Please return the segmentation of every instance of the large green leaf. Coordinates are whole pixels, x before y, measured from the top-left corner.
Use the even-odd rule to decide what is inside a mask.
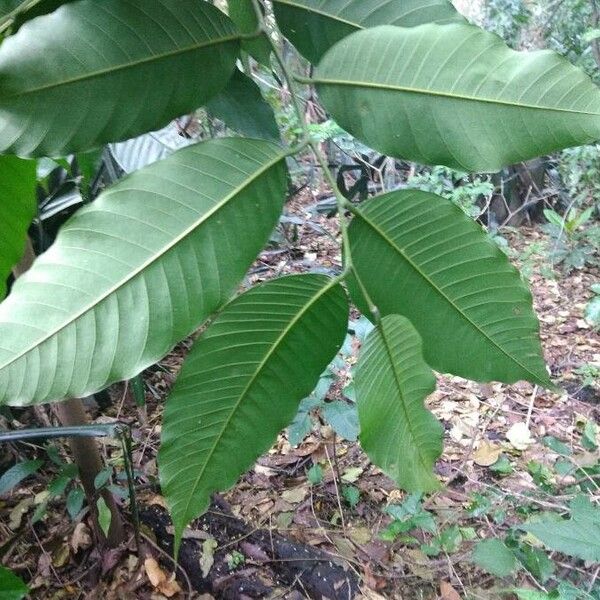
[[[431,22],[463,21],[464,20],[448,0],[272,0],[278,26],[284,34],[310,62],[317,64],[328,49],[340,40],[359,30],[384,25],[411,27]]]
[[[358,409],[361,430],[360,441],[369,458],[397,483],[403,489],[410,491],[431,491],[439,487],[439,483],[433,472],[433,467],[442,452],[443,427],[424,406],[424,399],[435,390],[436,381],[432,371],[423,360],[421,339],[411,323],[404,317],[397,315],[389,315],[381,319],[380,323],[368,336],[362,351],[355,378]]]
[[[173,118],[196,109],[225,86],[233,70],[239,47],[239,35],[229,18],[209,3],[196,0],[84,0],[65,5],[51,14],[30,21],[0,46],[0,151],[22,155],[57,155],[86,150],[110,141],[126,139],[147,131],[160,128]]]
[[[285,159],[279,146],[265,141],[238,139],[221,139],[190,146],[121,180],[66,223],[53,245],[15,285],[11,294],[0,306],[0,403],[17,405],[86,396],[117,380],[129,379],[167,353],[174,344],[190,333],[226,300],[272,232],[282,208],[286,181]]]
[[[494,171],[505,165],[548,153],[560,148],[592,142],[600,138],[600,92],[586,74],[552,51],[518,52],[512,50],[498,37],[470,24],[427,24],[412,28],[384,26],[356,33],[336,44],[321,61],[314,76],[323,104],[339,125],[368,145],[383,153],[429,164],[441,164],[467,171]]]
[[[0,156],[0,299],[4,298],[6,291],[6,282],[11,270],[19,262],[24,250],[27,231],[36,212],[35,190],[36,186],[36,166],[34,161],[29,161],[9,156]]]
[[[364,203],[352,221],[349,232],[352,257],[356,271],[371,298],[382,314],[402,314],[409,319],[423,338],[425,359],[434,369],[481,381],[499,380],[508,383],[523,379],[551,387],[541,354],[537,320],[533,312],[531,295],[518,272],[478,225],[451,202],[433,194],[415,190],[404,190],[381,195]],[[359,293],[354,291],[355,300],[365,307]]]
[[[346,334],[348,303],[344,290],[333,280],[321,275],[298,275],[281,278],[253,288],[230,303],[198,341],[188,357],[166,406],[159,459],[161,489],[169,504],[178,542],[186,524],[207,508],[213,492],[230,488],[237,479],[274,441],[279,431],[292,421],[301,400],[311,392],[325,368],[339,350]]]
[[[279,130],[273,110],[263,97],[257,84],[249,77],[236,68],[234,73],[224,90],[208,102],[206,108],[210,114],[220,119],[230,128],[248,137],[261,138],[279,141],[280,137]]]

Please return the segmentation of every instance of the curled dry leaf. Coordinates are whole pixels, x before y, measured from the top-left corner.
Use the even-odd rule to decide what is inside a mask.
[[[167,575],[161,568],[158,563],[154,558],[150,557],[145,559],[144,564],[145,571],[152,586],[163,595],[170,599],[182,590],[172,574],[169,578]]]

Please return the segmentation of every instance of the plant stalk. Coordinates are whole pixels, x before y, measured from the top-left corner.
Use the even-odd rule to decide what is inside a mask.
[[[296,81],[309,84],[313,81],[305,78],[294,77],[288,68],[279,49],[272,39],[268,34],[263,14],[260,8],[259,0],[251,0],[259,23],[259,30],[264,33],[271,46],[273,53],[282,73],[289,90],[295,112],[303,133],[303,138],[300,143],[300,147],[308,145],[320,166],[324,177],[329,185],[335,197],[338,210],[340,229],[342,237],[342,249],[344,268],[343,273],[345,277],[351,270],[371,313],[375,324],[380,322],[380,313],[377,307],[370,297],[353,264],[348,229],[350,225],[345,211],[356,213],[356,209],[342,194],[330,170],[326,159],[315,141],[310,139],[310,132],[307,125],[306,120],[298,99],[299,95],[296,86]]]
[[[103,463],[95,440],[90,437],[70,437],[69,444],[74,460],[78,467],[81,480],[93,519],[96,532],[100,539],[104,538],[103,533],[98,525],[96,503],[98,493],[95,486],[95,479],[97,475],[103,468]],[[56,404],[55,409],[58,417],[62,425],[68,427],[87,424],[88,418],[82,400],[77,398],[71,398]],[[111,514],[111,520],[109,530],[106,536],[106,540],[109,546],[114,547],[122,543],[124,539],[124,530],[120,514],[114,497],[109,490],[102,489],[99,494],[104,500]]]

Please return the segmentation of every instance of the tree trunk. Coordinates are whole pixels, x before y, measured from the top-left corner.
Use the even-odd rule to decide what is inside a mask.
[[[78,467],[80,476],[97,533],[100,538],[105,537],[98,524],[96,502],[97,495],[95,487],[95,478],[104,466],[95,440],[90,437],[81,438],[71,438],[69,443],[75,462]],[[74,426],[87,424],[88,419],[81,399],[68,399],[55,405],[55,409],[62,426]],[[104,489],[100,493],[111,513],[111,523],[106,539],[110,547],[118,546],[124,539],[123,523],[114,497],[109,490]]]

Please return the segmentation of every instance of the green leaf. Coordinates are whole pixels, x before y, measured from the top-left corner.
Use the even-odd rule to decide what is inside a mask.
[[[13,489],[22,481],[39,470],[44,461],[40,460],[28,460],[16,464],[5,472],[3,474],[0,478],[0,495],[4,494]]]
[[[423,361],[421,340],[414,328],[406,318],[396,315],[390,315],[383,318],[378,326],[367,337],[356,371],[355,379],[358,409],[361,430],[360,441],[369,458],[402,488],[411,491],[431,491],[439,488],[439,483],[433,472],[433,466],[441,454],[443,429],[431,413],[424,408],[423,401],[435,388],[436,380],[431,370]]]
[[[347,402],[343,400],[336,400],[336,401],[325,403],[322,408],[323,416],[327,422],[339,436],[348,441],[356,441],[359,433],[359,425],[357,409],[355,404]]]
[[[523,565],[540,583],[545,584],[553,574],[555,570],[555,563],[549,559],[544,550],[527,545],[524,545],[518,552],[517,556],[519,560]]]
[[[36,209],[36,199],[35,195],[36,181],[36,165],[34,161],[29,161],[11,156],[0,156],[0,300],[6,295],[6,281],[13,267],[18,263],[22,256],[25,248],[27,231],[35,215]]]
[[[253,80],[237,69],[235,69],[234,74],[223,91],[209,101],[206,107],[209,113],[221,120],[230,128],[245,136],[249,137],[269,139],[278,142],[280,139],[279,130],[273,110],[263,97],[258,86]]]
[[[28,594],[29,590],[23,581],[8,569],[0,565],[0,597],[4,600],[20,600]]]
[[[233,70],[239,47],[239,35],[229,18],[209,3],[196,0],[127,0],[83,0],[63,6],[53,13],[28,22],[13,36],[6,39],[0,47],[0,152],[27,156],[62,155],[86,150],[110,141],[123,140],[164,125],[174,118],[198,108],[225,86]]]
[[[85,493],[81,487],[76,487],[71,489],[67,496],[66,503],[66,507],[70,517],[73,521],[80,512],[83,505],[83,501],[85,497]]]
[[[342,495],[351,508],[355,508],[360,500],[360,490],[354,486],[350,485],[344,485],[342,488]]]
[[[296,413],[300,400],[310,393],[325,368],[340,348],[346,334],[348,303],[343,289],[331,279],[320,275],[299,275],[278,279],[253,288],[231,302],[210,326],[191,351],[166,405],[159,461],[161,488],[171,510],[177,546],[186,524],[207,509],[212,492],[228,489],[247,468],[274,442],[279,431],[289,423]]]
[[[69,220],[50,249],[37,259],[33,267],[17,281],[11,294],[0,306],[0,403],[19,405],[59,400],[65,397],[84,397],[116,381],[128,379],[153,364],[225,302],[267,240],[281,212],[286,187],[285,158],[282,149],[264,140],[220,139],[193,145],[125,178]]]
[[[549,548],[588,561],[600,561],[600,509],[596,506],[591,504],[590,500],[584,496],[579,496],[571,502],[571,518],[567,520],[557,520],[554,515],[545,515],[521,525],[520,528],[532,534]]]
[[[362,29],[385,25],[411,27],[434,21],[439,22],[460,21],[464,20],[448,0],[273,0],[273,6],[278,26],[286,37],[290,40],[303,56],[316,65],[329,48],[345,37]]]
[[[113,471],[112,467],[108,466],[110,467],[106,467],[97,473],[94,479],[94,486],[97,491],[102,488],[108,483],[111,478]]]
[[[425,360],[434,369],[479,381],[497,380],[510,383],[523,379],[552,388],[541,355],[537,320],[533,312],[531,293],[503,252],[493,243],[479,226],[450,201],[430,193],[414,190],[404,190],[381,195],[366,202],[358,209],[349,230],[352,258],[358,275],[381,314],[402,314],[410,320],[423,339]],[[354,301],[364,308],[360,293],[354,290]]]
[[[245,34],[252,34],[256,32],[258,28],[258,20],[251,0],[228,0],[229,15],[240,31]],[[247,39],[242,41],[242,49],[252,56],[259,62],[268,67],[270,64],[271,46],[268,40],[262,35],[254,39]]]
[[[567,456],[572,455],[572,450],[566,444],[555,437],[550,435],[546,435],[542,440],[543,444],[554,452],[562,456]]]
[[[107,505],[103,497],[99,497],[96,503],[98,514],[98,522],[105,536],[109,536],[108,535],[110,529],[111,519],[112,518],[110,510]]]
[[[559,600],[560,597],[553,593],[548,593],[540,591],[521,588],[515,588],[510,591],[516,594],[518,600]]]
[[[352,34],[329,50],[317,68],[314,77],[322,103],[340,126],[369,146],[384,154],[434,165],[441,164],[464,171],[495,171],[506,165],[549,153],[557,149],[594,142],[600,137],[600,92],[586,74],[552,51],[516,52],[495,35],[468,24],[454,23],[445,25],[427,24],[412,28],[384,26]]]
[[[323,480],[323,470],[319,464],[314,464],[307,472],[307,479],[312,485],[316,485],[320,484]]]
[[[585,308],[585,319],[591,324],[595,326],[600,326],[600,297],[596,297],[592,298]]]
[[[505,577],[511,574],[517,569],[518,565],[516,558],[512,551],[499,539],[494,538],[480,541],[475,546],[473,553],[473,561],[480,567],[486,571],[498,577]]]

